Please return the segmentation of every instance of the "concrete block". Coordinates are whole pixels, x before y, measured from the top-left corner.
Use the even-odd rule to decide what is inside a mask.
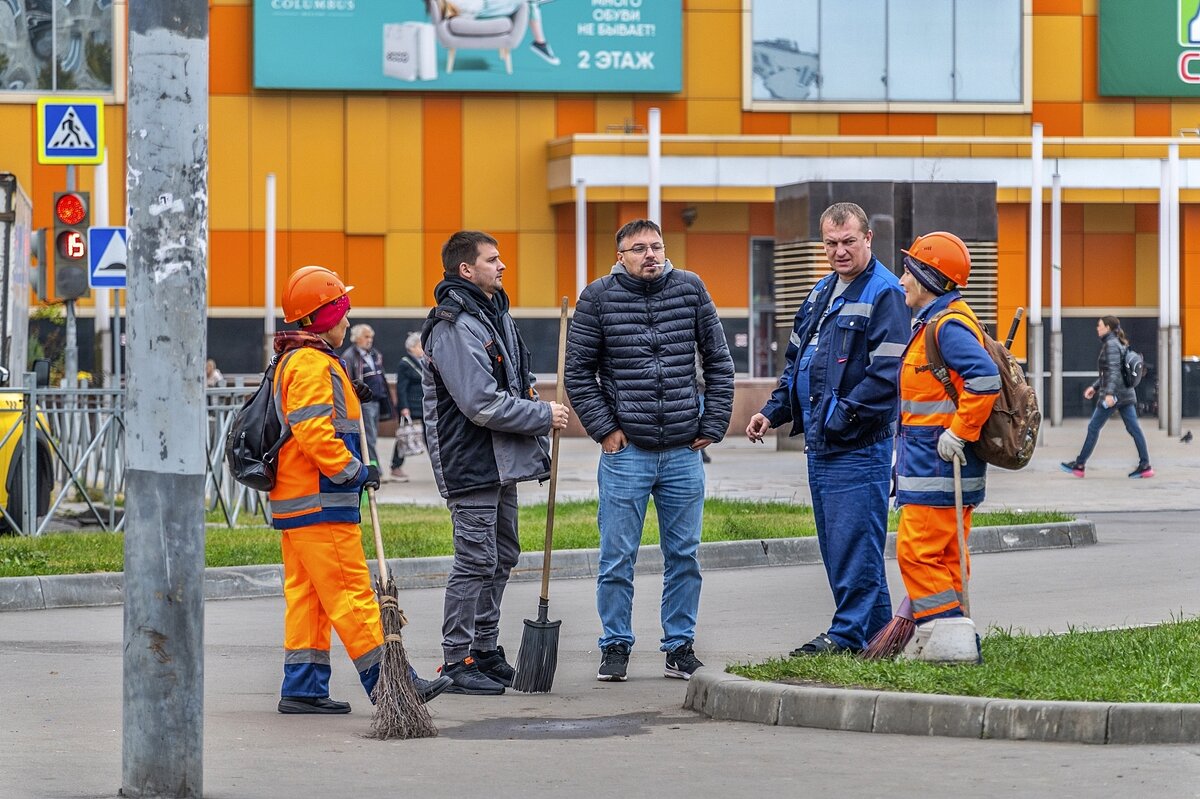
[[[454,558],[446,556],[432,557],[397,559],[388,559],[388,569],[399,589],[444,587]],[[371,570],[373,580],[377,578],[376,560],[368,557],[368,565]]]
[[[897,535],[894,531],[887,534],[885,541],[884,554],[885,559],[896,559],[896,549]]]
[[[968,544],[969,552],[973,554],[987,554],[1001,551],[1000,532],[1002,528],[992,527],[974,527],[971,532]]]
[[[1072,541],[1072,545],[1076,547],[1096,544],[1097,540],[1096,531],[1094,522],[1087,520],[1077,520],[1067,524],[1067,529],[1070,535]]]
[[[101,573],[47,576],[40,578],[46,608],[118,605],[123,604],[123,589],[124,573]]]
[[[780,703],[778,725],[783,726],[794,726],[862,732],[871,732],[877,699],[881,692],[861,690],[802,686],[789,686]]]
[[[713,688],[717,685],[726,682],[750,682],[744,677],[727,673],[716,668],[710,668],[706,667],[698,670],[689,681],[683,707],[705,715],[710,715],[710,710],[707,705]]]
[[[985,710],[990,700],[985,698],[958,696],[881,692],[876,702],[873,731],[882,733],[973,738],[980,738],[983,734]]]
[[[1200,739],[1200,704],[1141,703],[1137,704],[1112,704],[1109,714],[1108,743],[1119,744],[1198,743]]]
[[[774,725],[778,722],[781,699],[791,687],[776,683],[746,680],[748,681],[724,681],[716,685],[710,690],[706,705],[710,710],[709,715],[714,719],[752,722],[761,724]]]
[[[1073,546],[1070,534],[1064,525],[1052,524],[1048,525],[1017,525],[1000,528],[1000,551],[1013,551],[1034,549],[1069,548]]]
[[[816,564],[822,562],[818,541],[815,536],[799,538],[763,540],[762,544],[766,547],[767,564],[771,566],[781,566],[805,564]]]
[[[39,577],[11,577],[0,579],[0,612],[42,609],[45,607],[41,583]]]
[[[275,596],[281,596],[283,592],[282,566],[277,565],[207,568],[205,574],[205,600],[213,600]]]
[[[664,559],[660,548],[656,545],[648,545],[639,547],[635,570],[635,574],[661,574],[664,570]]]
[[[712,542],[701,547],[698,554],[702,569],[761,567],[769,565],[767,555],[769,541],[750,540],[744,541]]]
[[[1104,744],[1107,740],[1109,704],[1094,702],[1060,702],[992,699],[988,701],[984,717],[983,738],[1070,742]]]

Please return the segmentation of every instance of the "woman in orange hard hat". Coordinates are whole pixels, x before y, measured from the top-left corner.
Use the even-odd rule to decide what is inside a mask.
[[[274,390],[275,402],[290,432],[278,455],[276,484],[269,494],[272,526],[281,531],[286,605],[284,675],[278,711],[282,713],[326,714],[350,712],[350,704],[329,698],[331,628],[336,629],[369,696],[377,682],[384,644],[379,611],[361,543],[359,500],[364,487],[379,487],[379,468],[365,463],[360,444],[360,400],[336,349],[342,345],[349,325],[350,290],[333,271],[317,266],[306,266],[293,273],[281,297],[285,321],[298,323],[300,330],[277,332],[273,345],[278,359]],[[425,702],[449,686],[448,678],[426,681],[413,677]]]
[[[961,462],[964,542],[970,533],[972,508],[984,500],[986,465],[967,444],[977,439],[1002,386],[998,369],[983,343],[980,323],[957,289],[966,285],[970,272],[970,256],[966,245],[953,233],[935,232],[919,237],[904,252],[902,282],[908,306],[915,311],[913,332],[902,362],[900,378],[900,427],[897,439],[896,500],[901,512],[897,538],[897,557],[916,623],[921,626],[939,619],[963,617],[962,590],[952,460]],[[956,403],[931,368],[925,345],[926,326],[934,325],[936,340],[959,398]],[[972,661],[978,656],[977,638],[970,654]]]

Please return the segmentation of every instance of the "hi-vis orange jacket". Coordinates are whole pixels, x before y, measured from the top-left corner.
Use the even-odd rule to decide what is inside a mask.
[[[361,407],[342,361],[319,337],[304,332],[286,331],[276,335],[275,350],[284,353],[276,372],[274,393],[277,410],[292,433],[279,452],[276,483],[269,495],[273,528],[287,529],[327,522],[360,522],[360,493],[366,474],[361,453],[359,426]]]
[[[954,508],[953,466],[939,457],[936,446],[939,438],[947,428],[966,441],[976,441],[1000,390],[1000,377],[995,363],[984,347],[978,321],[957,290],[953,290],[920,311],[916,317],[911,340],[903,356],[900,377],[900,426],[896,447],[896,503]],[[939,347],[960,398],[957,407],[930,368],[925,346],[925,330],[927,321],[946,308],[964,312],[970,321],[957,314],[939,320],[936,328]],[[985,498],[986,464],[975,455],[972,447],[966,447],[962,478],[965,505],[976,506]]]

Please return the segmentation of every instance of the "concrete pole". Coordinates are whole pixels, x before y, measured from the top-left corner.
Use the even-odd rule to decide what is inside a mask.
[[[1159,314],[1157,360],[1156,369],[1159,429],[1166,430],[1169,424],[1170,365],[1169,342],[1170,314],[1170,248],[1171,244],[1170,223],[1170,163],[1164,158],[1160,164],[1159,241],[1159,271],[1158,292]]]
[[[1062,424],[1064,398],[1063,393],[1063,362],[1061,264],[1062,227],[1061,212],[1062,199],[1061,178],[1056,160],[1052,181],[1051,237],[1051,330],[1050,351],[1051,397],[1050,420],[1051,426],[1057,427]]]
[[[128,0],[127,195],[131,210],[128,282],[128,382],[124,596],[122,796],[130,797],[199,797],[203,795],[203,625],[205,437],[206,423],[204,366],[206,347],[208,191],[208,0]]]
[[[276,177],[274,173],[267,173],[266,180],[265,203],[266,201],[264,230],[265,238],[264,314],[264,370],[269,365],[274,352],[276,293],[275,277],[276,273]]]
[[[95,384],[98,388],[112,385],[112,358],[111,345],[112,341],[110,319],[111,291],[107,289],[96,289],[93,296],[94,308],[95,353],[94,362],[98,367]],[[109,226],[109,194],[107,152],[105,147],[101,163],[95,167],[92,197],[92,225],[99,227]]]
[[[1171,221],[1169,263],[1168,296],[1169,329],[1168,334],[1169,402],[1168,433],[1172,436],[1180,436],[1182,424],[1182,362],[1180,298],[1180,251],[1181,247],[1180,196],[1180,168],[1178,144],[1171,143],[1168,148],[1168,160],[1170,168],[1170,217]]]
[[[661,112],[658,107],[649,108],[648,117],[648,185],[647,218],[661,226]]]
[[[76,307],[74,298],[64,301],[65,319],[64,365],[64,379],[63,383],[66,388],[73,389],[78,387],[78,356]],[[75,191],[77,187],[76,170],[76,165],[67,165],[66,170],[66,191]]]
[[[575,182],[576,193],[575,198],[575,222],[576,234],[575,238],[576,260],[575,268],[576,298],[580,295],[589,282],[588,262],[587,195],[586,181],[578,178]]]
[[[1035,393],[1041,403],[1045,402],[1043,366],[1042,289],[1043,144],[1043,127],[1039,122],[1032,126],[1030,215],[1029,238],[1029,302],[1028,327],[1028,370]]]

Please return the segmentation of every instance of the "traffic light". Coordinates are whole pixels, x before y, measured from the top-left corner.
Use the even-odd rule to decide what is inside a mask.
[[[88,229],[90,222],[90,195],[86,192],[71,191],[67,192],[56,192],[54,196],[54,260],[55,264],[54,293],[57,299],[64,300],[76,299],[89,294],[87,253]]]
[[[30,232],[30,257],[37,262],[36,268],[32,270],[32,274],[37,298],[43,302],[49,300],[47,240],[48,232],[44,227]]]

